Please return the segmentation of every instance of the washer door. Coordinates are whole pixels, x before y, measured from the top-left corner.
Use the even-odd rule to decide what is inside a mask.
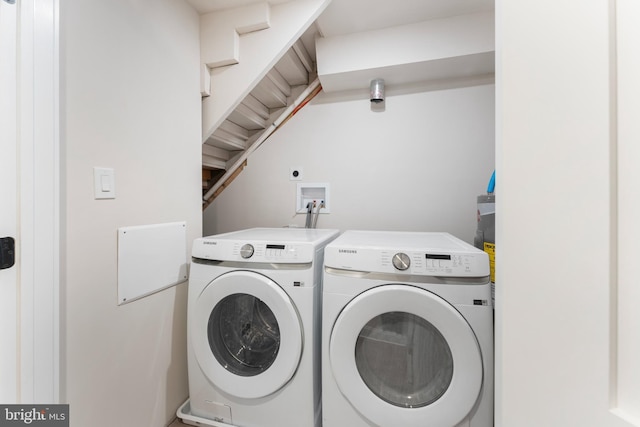
[[[191,334],[194,353],[201,369],[210,382],[229,394],[242,398],[260,398],[276,392],[292,378],[299,364],[303,345],[303,334],[300,320],[294,304],[282,288],[269,278],[255,272],[243,271],[235,271],[219,276],[207,285],[195,302]]]
[[[463,420],[473,408],[479,396],[483,378],[482,355],[475,335],[464,317],[448,302],[428,291],[408,285],[384,285],[369,290],[356,297],[343,309],[333,327],[330,340],[329,357],[334,378],[342,393],[355,409],[376,425],[385,426],[421,427],[427,424],[437,426],[454,426]]]

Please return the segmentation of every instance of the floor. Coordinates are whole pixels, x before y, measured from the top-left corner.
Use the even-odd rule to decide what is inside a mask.
[[[186,424],[182,423],[180,419],[176,419],[173,423],[168,426],[169,427],[178,427],[189,426]]]

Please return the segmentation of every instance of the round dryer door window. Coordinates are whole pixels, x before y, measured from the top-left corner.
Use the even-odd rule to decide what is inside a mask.
[[[423,318],[407,312],[387,312],[375,317],[364,326],[357,339],[355,349],[355,360],[358,371],[363,381],[372,392],[387,403],[404,408],[416,408],[428,405],[438,400],[448,389],[453,376],[453,359],[450,348],[442,334],[429,322]]]
[[[210,381],[220,389],[235,396],[245,398],[260,398],[276,392],[290,380],[297,369],[302,352],[303,338],[301,322],[294,304],[284,290],[272,280],[258,273],[247,271],[235,271],[219,276],[208,284],[196,301],[189,324],[193,349],[200,368]]]
[[[433,293],[410,285],[384,285],[366,291],[355,298],[344,308],[334,325],[331,334],[329,353],[331,368],[338,386],[353,407],[374,424],[384,426],[402,425],[406,427],[422,427],[427,420],[429,425],[454,426],[463,421],[473,408],[480,394],[483,376],[482,358],[478,342],[469,324],[453,306]]]

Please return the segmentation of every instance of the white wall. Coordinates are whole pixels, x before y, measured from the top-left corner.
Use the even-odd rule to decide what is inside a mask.
[[[186,283],[123,306],[117,306],[117,227],[180,221],[186,221],[188,244],[201,234],[200,155],[199,34],[197,14],[184,3],[170,0],[67,0],[61,6],[63,174],[63,298],[66,370],[63,374],[63,401],[70,402],[72,425],[99,427],[124,426],[163,426],[173,417],[176,409],[188,395],[186,363]],[[117,199],[113,200],[93,200],[93,166],[114,167]]]
[[[296,181],[289,181],[289,167],[303,168],[303,183],[329,182],[331,213],[319,216],[318,228],[447,231],[472,243],[476,225],[476,196],[484,193],[494,167],[494,84],[487,84],[470,87],[450,88],[431,86],[394,93],[393,88],[387,88],[385,111],[375,113],[371,109],[367,93],[320,94],[279,130],[249,158],[247,167],[231,185],[206,209],[204,217],[204,235],[257,226],[281,227],[290,224],[304,226],[304,214],[295,215]]]
[[[611,15],[613,5],[625,2],[565,0],[522,3],[503,0],[497,2],[497,168],[501,181],[501,197],[497,199],[496,340],[496,427],[558,427],[573,426],[596,427],[638,426],[638,420],[628,423],[613,413],[617,405],[630,403],[617,400],[616,360],[623,345],[637,345],[639,326],[630,319],[617,319],[617,275],[623,258],[618,258],[616,233],[633,232],[633,228],[617,230],[622,197],[617,191],[628,188],[637,193],[637,181],[618,182],[616,152],[623,140],[617,140],[616,93],[615,21]],[[616,335],[617,322],[624,322],[625,331],[635,335]],[[619,86],[620,94],[634,93],[633,86]],[[622,17],[631,10],[618,9]],[[637,138],[623,142],[637,145]],[[637,251],[632,263],[637,266]],[[637,109],[632,115],[637,123]],[[632,284],[637,289],[637,275]],[[632,245],[637,250],[637,238]]]

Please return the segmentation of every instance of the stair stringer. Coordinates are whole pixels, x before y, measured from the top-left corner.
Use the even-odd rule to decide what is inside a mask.
[[[277,113],[271,125],[263,131],[254,135],[256,139],[250,143],[249,147],[245,151],[237,153],[235,159],[228,161],[233,165],[227,168],[225,172],[218,177],[216,181],[203,196],[203,209],[205,209],[222,190],[227,187],[230,183],[242,170],[247,164],[248,157],[266,141],[269,137],[292,117],[322,90],[319,79],[317,78],[293,99],[289,102],[287,108]]]
[[[270,11],[270,28],[262,31],[251,32],[240,37],[239,56],[239,62],[233,65],[211,69],[211,96],[202,99],[202,138],[203,144],[243,100],[267,74],[281,58],[313,23],[332,0],[299,0],[281,4],[272,5]]]

